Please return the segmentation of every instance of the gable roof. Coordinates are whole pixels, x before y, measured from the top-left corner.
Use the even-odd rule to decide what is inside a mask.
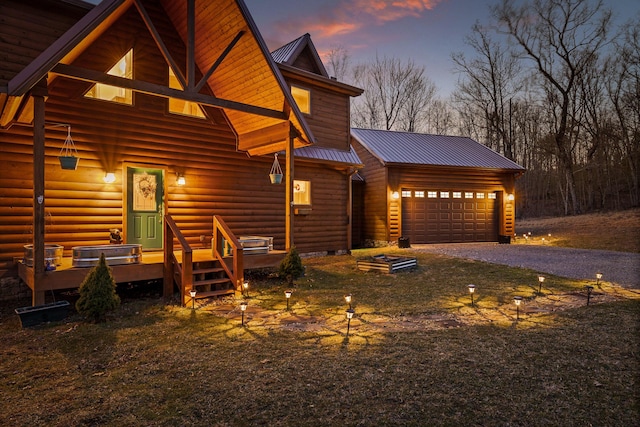
[[[187,47],[187,58],[192,54],[194,64],[205,77],[201,82],[191,81],[183,92],[138,81],[130,82],[134,90],[161,96],[173,96],[222,109],[238,137],[238,149],[253,155],[272,153],[284,149],[291,134],[295,139],[295,147],[302,147],[314,142],[314,137],[293,99],[280,71],[274,62],[255,24],[242,0],[197,1],[191,14],[185,0],[161,0],[162,7]],[[48,44],[36,58],[11,77],[6,86],[0,86],[0,116],[3,127],[15,121],[19,110],[24,110],[25,98],[30,98],[28,93],[44,78],[51,74],[94,81],[105,78],[103,73],[71,67],[72,62],[91,42],[97,38],[119,17],[129,9],[136,7],[170,66],[172,58],[168,52],[162,49],[162,39],[145,11],[145,0],[104,0],[88,12],[52,43]],[[207,85],[213,96],[199,92],[200,83]],[[176,71],[185,68],[171,66]]]
[[[467,137],[436,135],[405,132],[352,128],[351,133],[352,137],[380,161],[384,165],[444,166],[497,169],[517,171],[524,171],[523,167],[485,146]]]
[[[328,78],[328,74],[312,41],[309,32],[302,36],[275,50],[271,54],[275,62],[294,67],[303,69]]]

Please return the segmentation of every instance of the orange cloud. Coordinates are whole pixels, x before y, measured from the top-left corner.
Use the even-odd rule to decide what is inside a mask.
[[[349,3],[352,14],[361,13],[365,13],[374,17],[379,22],[386,22],[395,21],[409,16],[418,17],[424,12],[431,9],[443,0],[356,0]]]

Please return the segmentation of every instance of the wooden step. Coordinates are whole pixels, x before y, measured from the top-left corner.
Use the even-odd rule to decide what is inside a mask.
[[[196,281],[194,279],[193,286],[198,286],[212,285],[216,284],[231,283],[231,280],[227,278],[218,278],[214,279],[208,279]]]
[[[202,292],[198,292],[196,295],[196,299],[206,298],[233,294],[236,292],[232,289],[227,289],[223,290],[210,291]]]
[[[201,268],[195,269],[191,272],[195,275],[196,274],[219,273],[224,271],[224,269],[220,267],[211,267],[209,268]]]

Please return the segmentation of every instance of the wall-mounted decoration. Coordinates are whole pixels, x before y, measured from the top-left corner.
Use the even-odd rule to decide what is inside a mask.
[[[155,175],[145,173],[134,173],[133,178],[133,209],[136,211],[154,211],[157,209],[156,196],[157,183]]]

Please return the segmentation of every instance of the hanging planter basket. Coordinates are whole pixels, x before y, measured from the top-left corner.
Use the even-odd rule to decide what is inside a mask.
[[[280,184],[282,181],[283,175],[282,170],[278,161],[278,154],[276,153],[275,155],[274,162],[271,169],[269,176],[270,176],[270,180],[272,184]]]
[[[77,156],[77,150],[73,141],[71,137],[71,128],[72,127],[68,126],[68,132],[67,137],[64,142],[62,148],[58,157],[59,159],[61,168],[65,170],[76,170],[78,163],[79,159]]]

